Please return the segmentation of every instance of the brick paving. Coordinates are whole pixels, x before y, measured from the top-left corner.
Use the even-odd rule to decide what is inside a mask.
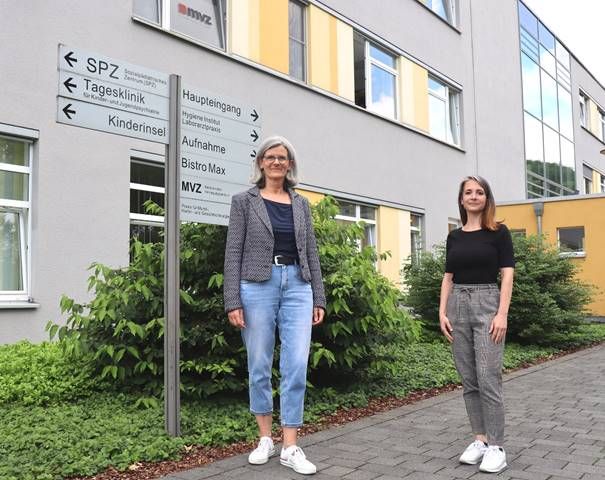
[[[478,466],[460,465],[456,459],[472,438],[460,391],[455,391],[302,438],[299,443],[305,450],[306,456],[318,466],[318,474],[308,477],[317,480],[334,480],[338,478],[350,480],[423,480],[480,479],[484,478],[542,480],[578,479],[587,480],[605,479],[605,344],[505,376],[506,436],[505,444],[509,467],[498,475],[479,473]],[[279,464],[279,457],[273,457],[265,466],[248,465],[246,455],[240,455],[200,468],[171,474],[158,480],[244,479],[249,480],[300,479],[304,477]]]

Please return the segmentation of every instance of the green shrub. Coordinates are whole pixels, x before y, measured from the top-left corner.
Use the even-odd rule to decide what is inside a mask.
[[[81,304],[66,296],[61,299],[61,310],[67,314],[66,326],[49,323],[48,328],[51,338],[68,339],[65,352],[84,359],[103,378],[113,378],[117,384],[143,391],[150,396],[159,396],[163,387],[163,244],[144,244],[133,240],[131,265],[122,269],[114,269],[98,264],[93,264],[89,285],[94,297],[89,303]],[[310,365],[313,380],[319,382],[336,372],[340,375],[351,373],[371,360],[370,342],[396,331],[410,341],[417,337],[419,328],[411,316],[399,307],[400,291],[376,271],[377,253],[370,247],[359,250],[358,245],[363,235],[363,227],[359,225],[340,225],[333,219],[339,209],[333,199],[327,198],[312,209],[327,296],[327,321],[314,331]],[[181,226],[181,387],[185,395],[200,397],[226,391],[242,391],[246,387],[245,354],[239,332],[228,324],[223,310],[222,275],[226,227],[190,223]]]
[[[546,345],[562,344],[583,323],[591,297],[592,287],[576,279],[577,268],[574,262],[568,258],[560,257],[558,251],[542,238],[534,236],[526,237],[513,235],[516,264],[513,294],[508,317],[508,338],[519,342]],[[441,280],[443,276],[445,260],[444,248],[440,247],[433,253],[425,253],[417,263],[406,265],[403,272],[408,289],[406,304],[410,306],[415,314],[422,318],[427,328],[439,331],[439,317],[438,312]]]
[[[0,346],[0,405],[14,403],[19,403],[25,405],[43,405],[60,400],[72,400],[90,395],[99,385],[91,376],[91,371],[80,363],[76,363],[66,358],[58,344],[46,343],[36,345],[26,342],[20,342],[16,344]]]

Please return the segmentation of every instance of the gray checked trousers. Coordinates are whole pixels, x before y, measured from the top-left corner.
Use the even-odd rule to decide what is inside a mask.
[[[502,397],[502,372],[504,341],[498,344],[494,343],[489,334],[490,325],[498,309],[500,294],[496,284],[483,284],[471,285],[455,284],[448,298],[446,314],[453,328],[453,339],[452,349],[456,368],[462,379],[464,400],[471,425],[474,434],[486,434],[489,444],[502,446],[504,437],[504,409]]]

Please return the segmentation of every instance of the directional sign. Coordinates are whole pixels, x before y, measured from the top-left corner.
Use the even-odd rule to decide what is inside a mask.
[[[256,147],[233,141],[225,140],[219,138],[187,131],[181,131],[181,148],[183,152],[189,152],[195,154],[251,165],[257,151]]]
[[[165,97],[96,79],[79,75],[72,72],[61,71],[59,77],[59,95],[61,96],[105,106],[130,112],[167,120],[168,118],[169,99]]]
[[[181,98],[182,106],[189,110],[194,109],[209,113],[255,126],[260,126],[262,121],[259,109],[228,97],[221,95],[219,96],[204,90],[191,88],[186,85],[182,87]]]
[[[180,140],[181,220],[227,225],[232,195],[247,189],[252,166],[261,138],[259,109],[230,98],[185,86],[181,87]]]
[[[200,133],[204,133],[211,136],[227,140],[231,140],[252,145],[256,145],[260,143],[259,128],[255,126],[221,117],[211,114],[205,112],[182,108],[181,129]]]
[[[125,136],[167,144],[168,140],[168,121],[130,113],[125,111],[105,107],[68,98],[58,97],[57,110],[57,122]]]
[[[94,53],[75,48],[71,48],[64,45],[59,45],[59,70],[71,72],[95,79],[102,80],[138,90],[166,97],[169,97],[169,76],[163,73]]]

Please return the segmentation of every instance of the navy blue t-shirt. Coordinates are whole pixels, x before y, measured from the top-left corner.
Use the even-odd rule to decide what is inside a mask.
[[[450,232],[447,238],[446,251],[446,264],[445,271],[453,274],[453,282],[457,284],[477,284],[496,283],[500,268],[515,266],[511,234],[505,224],[500,224],[498,230],[493,231],[486,229],[466,232],[459,228]]]
[[[298,259],[298,255],[295,236],[293,214],[292,205],[273,201],[263,198],[272,226],[275,241],[274,244],[273,256],[281,255]]]

